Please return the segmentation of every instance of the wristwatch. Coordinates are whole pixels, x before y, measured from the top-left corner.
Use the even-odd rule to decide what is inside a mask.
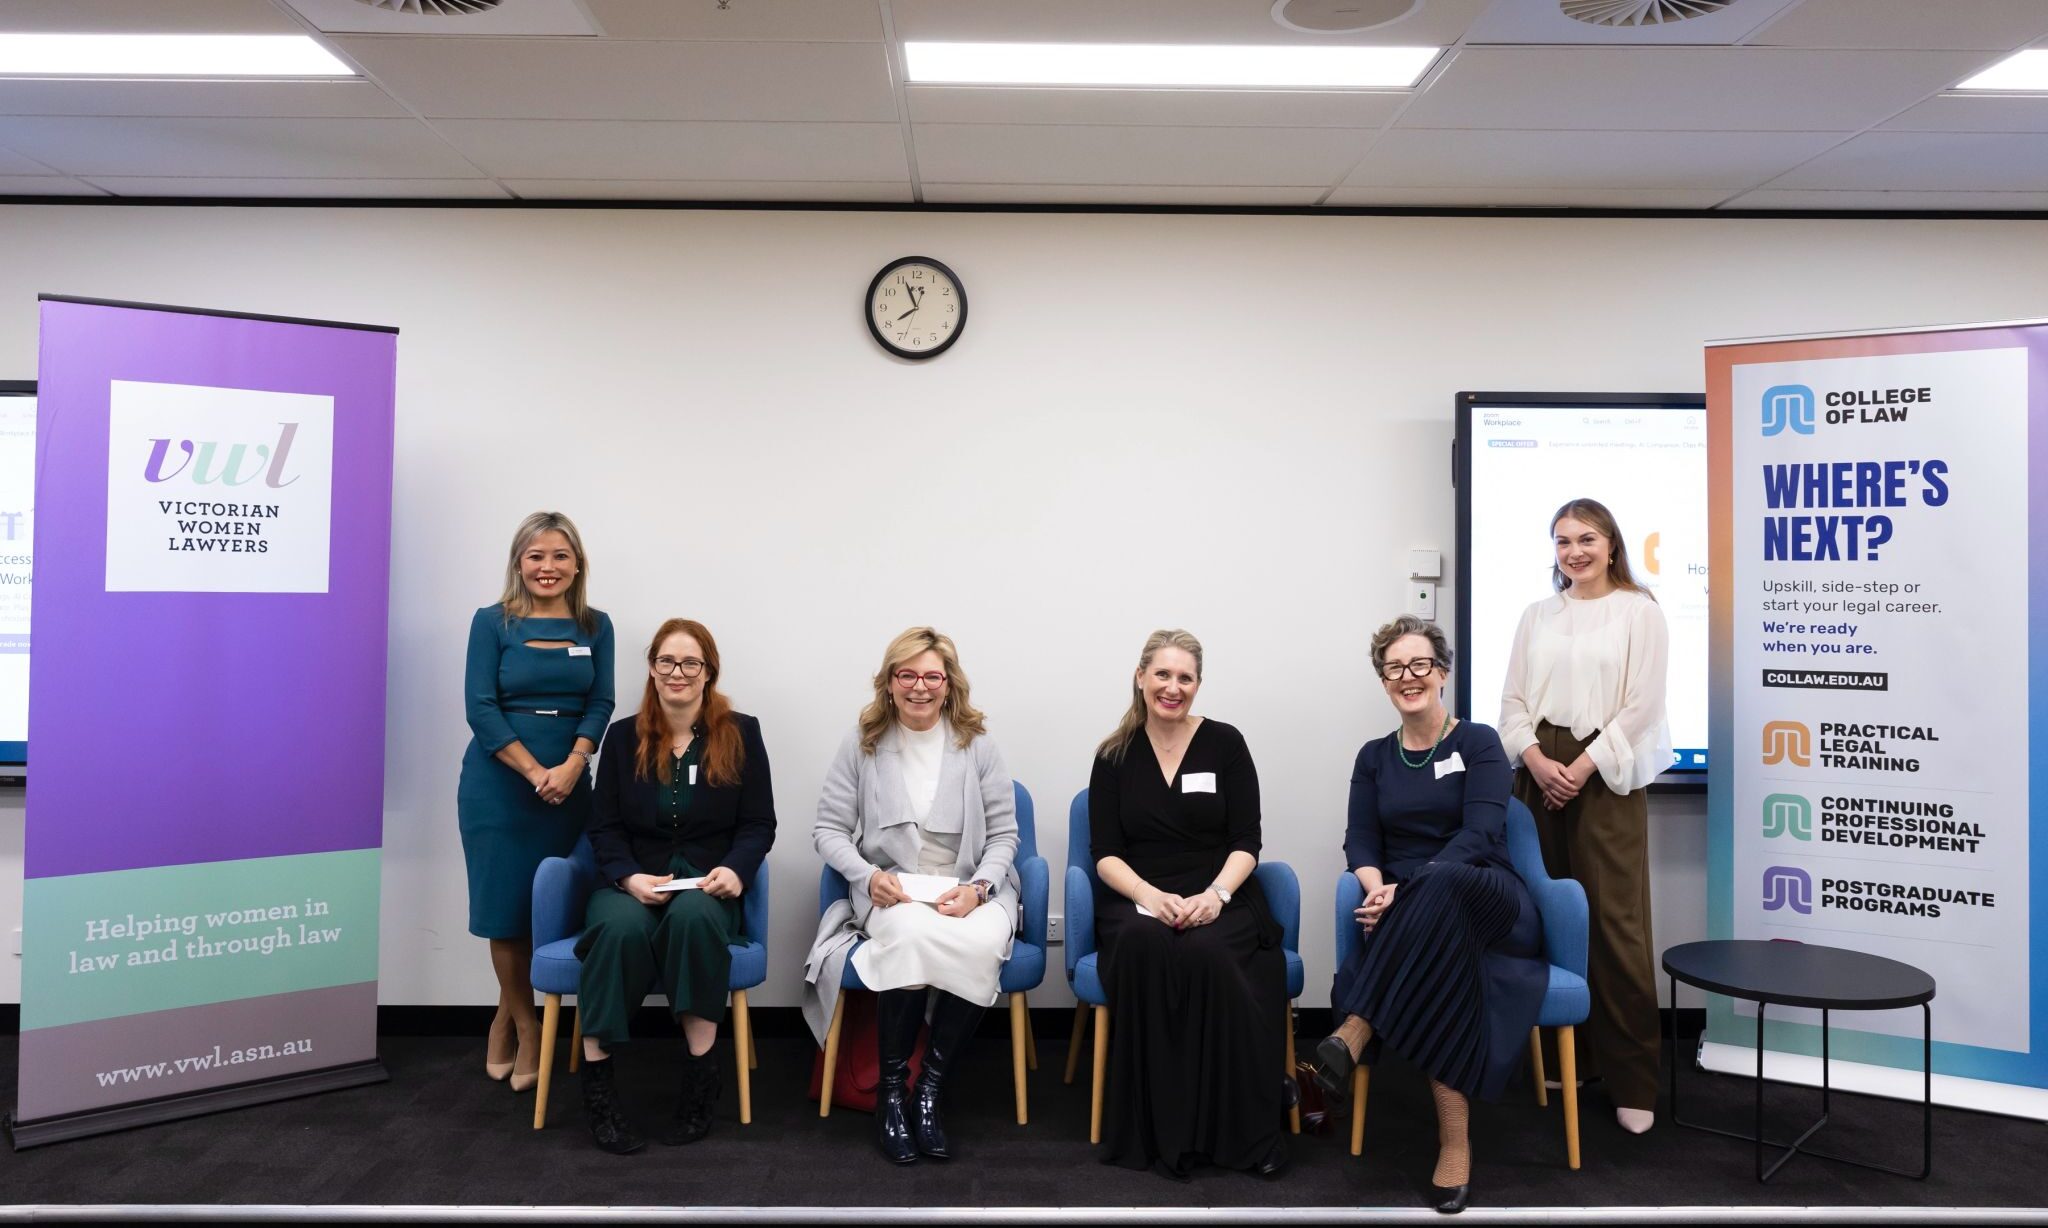
[[[1208,889],[1216,894],[1222,903],[1227,906],[1231,901],[1233,893],[1218,883],[1212,883]]]
[[[978,896],[978,904],[986,904],[995,892],[995,885],[988,880],[974,880],[969,884],[977,890]]]

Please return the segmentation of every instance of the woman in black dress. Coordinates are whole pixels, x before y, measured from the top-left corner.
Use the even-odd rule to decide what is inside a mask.
[[[1372,662],[1401,718],[1400,728],[1360,749],[1352,780],[1344,855],[1366,893],[1357,914],[1365,939],[1335,976],[1331,1007],[1340,1027],[1316,1047],[1317,1083],[1339,1105],[1348,1094],[1352,1068],[1386,1044],[1428,1075],[1439,1119],[1439,1156],[1433,1179],[1436,1210],[1460,1212],[1469,1197],[1470,1151],[1467,1130],[1470,1097],[1495,1100],[1521,1061],[1548,982],[1539,915],[1508,855],[1504,833],[1510,771],[1499,737],[1491,727],[1452,719],[1441,701],[1452,653],[1440,628],[1406,614],[1381,628],[1372,639]]]
[[[1201,1162],[1273,1176],[1287,1164],[1281,1124],[1286,985],[1281,933],[1252,874],[1261,844],[1258,780],[1247,746],[1235,727],[1189,715],[1201,678],[1201,645],[1189,632],[1157,631],[1147,640],[1133,682],[1131,707],[1118,728],[1099,748],[1090,780],[1091,851],[1101,883],[1096,909],[1101,968],[1111,1019],[1104,1162],[1185,1179]]]

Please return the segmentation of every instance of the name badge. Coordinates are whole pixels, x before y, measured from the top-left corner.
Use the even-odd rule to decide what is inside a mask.
[[[698,764],[692,764],[688,766],[687,777],[687,784],[694,786],[697,782]]]
[[[567,655],[571,657],[588,657],[592,655],[592,648],[589,646],[578,646],[572,645],[567,648]]]
[[[1212,772],[1202,772],[1198,773],[1187,773],[1182,776],[1182,790],[1184,794],[1216,792],[1216,775]]]
[[[1435,777],[1439,780],[1448,775],[1465,771],[1465,766],[1459,753],[1454,751],[1447,758],[1436,760],[1435,765]]]

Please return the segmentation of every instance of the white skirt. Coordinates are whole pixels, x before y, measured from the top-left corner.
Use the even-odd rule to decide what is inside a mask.
[[[999,981],[1004,951],[1011,937],[1006,913],[999,907],[984,904],[963,918],[942,916],[932,905],[910,902],[871,910],[866,926],[867,938],[850,957],[863,983],[877,991],[928,985],[978,1005],[991,1006],[999,996]]]

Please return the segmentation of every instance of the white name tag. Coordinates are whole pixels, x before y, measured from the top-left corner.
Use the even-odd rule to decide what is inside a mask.
[[[588,646],[576,646],[572,645],[567,648],[567,654],[572,657],[588,657],[592,655],[592,648]]]
[[[1447,775],[1465,771],[1465,766],[1458,752],[1453,751],[1447,758],[1440,759],[1435,762],[1435,779],[1441,779]]]
[[[1216,777],[1214,772],[1201,772],[1199,773],[1187,773],[1182,776],[1183,793],[1216,793]]]
[[[688,766],[687,779],[688,784],[694,786],[697,782],[698,765],[692,764]]]

